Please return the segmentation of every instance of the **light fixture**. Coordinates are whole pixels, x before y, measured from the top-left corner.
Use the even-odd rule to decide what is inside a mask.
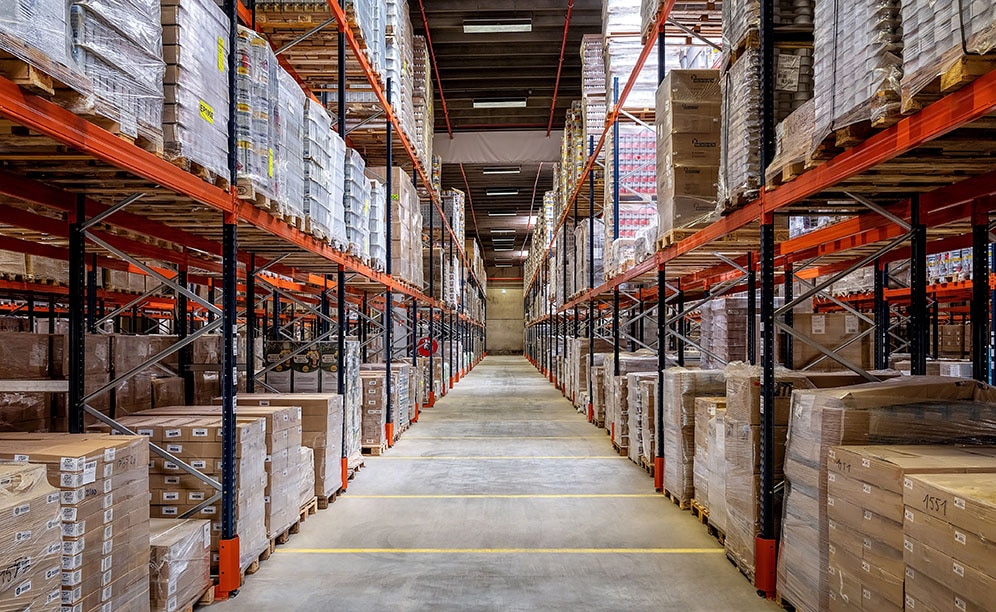
[[[507,264],[496,264],[496,267],[499,268],[511,268],[513,264],[509,263]]]
[[[496,247],[495,252],[511,252],[514,250],[511,248],[497,248]]]
[[[481,99],[473,99],[473,109],[506,108],[525,108],[527,105],[526,98],[485,98]]]
[[[510,19],[474,19],[464,20],[463,25],[463,32],[469,34],[498,33],[523,32],[532,32],[532,24],[530,18],[512,18]]]
[[[506,167],[497,166],[493,167],[486,167],[481,171],[485,175],[495,175],[520,174],[521,170],[519,166],[508,166]]]
[[[519,214],[515,212],[503,212],[489,211],[487,216],[494,217],[513,217]]]
[[[492,228],[491,230],[490,228],[490,233],[495,234],[503,234],[514,233],[517,231],[514,229]]]
[[[486,191],[486,195],[491,197],[510,196],[516,196],[519,194],[519,190],[516,188],[487,188]]]

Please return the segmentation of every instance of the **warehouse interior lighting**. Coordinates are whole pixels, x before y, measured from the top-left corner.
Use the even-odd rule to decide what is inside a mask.
[[[520,174],[521,170],[519,166],[497,167],[485,167],[482,172],[485,175],[497,175]]]
[[[516,196],[519,194],[519,190],[515,188],[487,188],[486,191],[486,195],[494,197],[497,196]]]
[[[514,250],[511,248],[497,248],[496,247],[495,252],[511,252]]]
[[[509,263],[499,263],[495,265],[498,268],[511,268],[513,264]]]
[[[506,108],[526,108],[526,98],[485,98],[483,99],[473,99],[473,109]]]
[[[514,229],[492,228],[489,233],[496,234],[507,234],[514,233],[517,231]]]
[[[497,19],[478,19],[464,20],[463,25],[464,34],[504,33],[521,32],[532,32],[532,24],[530,18]]]
[[[519,214],[515,212],[505,212],[489,211],[487,216],[494,217],[513,217]]]

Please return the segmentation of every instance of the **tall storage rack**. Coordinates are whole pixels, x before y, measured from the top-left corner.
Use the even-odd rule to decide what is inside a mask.
[[[224,435],[222,479],[210,478],[153,444],[154,452],[170,458],[219,492],[201,506],[222,501],[222,536],[218,595],[226,596],[240,587],[238,528],[235,517],[235,408],[240,367],[247,372],[245,387],[251,392],[260,386],[268,366],[256,362],[253,340],[263,334],[308,329],[311,342],[338,340],[338,390],[345,391],[343,339],[356,331],[383,333],[384,361],[415,355],[417,341],[427,334],[430,341],[461,340],[471,356],[453,355],[458,364],[450,386],[483,357],[484,325],[419,288],[391,277],[390,211],[387,220],[387,271],[381,272],[237,195],[234,118],[228,118],[229,174],[207,182],[108,130],[0,76],[0,114],[9,126],[9,141],[29,145],[5,157],[0,176],[2,249],[70,262],[68,287],[33,282],[30,278],[0,279],[1,294],[14,298],[30,320],[67,316],[69,337],[68,403],[70,432],[83,432],[86,413],[124,433],[128,430],[88,404],[118,384],[174,355],[184,376],[198,368],[190,362],[190,347],[197,338],[216,331],[224,337],[220,372]],[[376,96],[381,127],[366,119],[361,137],[368,158],[390,168],[396,163],[411,173],[438,215],[440,232],[431,218],[433,239],[455,251],[470,272],[462,287],[484,299],[483,286],[470,267],[465,250],[442,213],[440,200],[390,104],[378,74],[372,69],[342,4],[328,0],[325,27],[335,30],[334,60],[301,86],[334,83],[338,102],[338,132],[346,136],[346,92],[349,87],[369,88]],[[172,320],[179,341],[95,390],[86,385],[85,341],[105,323],[131,315],[133,331],[140,316]],[[237,25],[258,26],[255,13],[239,3],[226,2],[231,36],[218,44],[227,54],[229,99],[234,109]],[[97,289],[97,273],[101,268],[142,273],[155,280],[155,288],[133,294]],[[238,328],[243,327],[246,339],[246,356],[236,354]],[[279,58],[292,76],[299,73],[291,55]],[[404,338],[391,338],[396,323],[404,332]],[[405,153],[395,161],[393,148],[399,147]],[[393,441],[391,415],[386,438]],[[389,177],[386,210],[391,211]],[[294,304],[289,315],[280,304]]]
[[[770,597],[775,596],[776,532],[774,463],[775,335],[781,333],[785,360],[790,365],[793,342],[801,342],[874,382],[878,377],[792,329],[792,305],[816,296],[821,307],[857,313],[871,325],[867,333],[874,334],[875,369],[888,368],[890,347],[901,341],[909,348],[912,375],[925,374],[930,347],[931,311],[936,330],[938,303],[971,302],[966,313],[971,320],[973,378],[992,384],[996,282],[992,273],[993,212],[996,208],[996,171],[982,162],[957,168],[958,160],[944,155],[945,147],[954,142],[986,143],[994,134],[987,118],[996,108],[996,71],[989,72],[781,186],[762,186],[758,197],[704,228],[661,244],[654,255],[611,279],[577,279],[587,290],[557,305],[547,291],[557,264],[552,253],[567,227],[589,222],[596,210],[577,201],[594,202],[598,156],[622,115],[628,89],[623,89],[608,115],[601,137],[591,140],[588,161],[556,224],[556,231],[537,269],[525,285],[527,359],[562,389],[551,353],[558,335],[589,339],[588,371],[594,366],[594,338],[612,342],[617,359],[623,340],[645,347],[641,331],[654,316],[657,324],[658,386],[655,423],[657,440],[663,439],[662,370],[668,365],[684,365],[686,348],[707,351],[688,336],[694,310],[711,300],[735,291],[748,291],[747,338],[759,338],[758,346],[748,346],[748,360],[761,366],[761,533],[757,540],[755,586]],[[774,19],[770,2],[762,2],[760,34],[762,170],[772,160],[774,149]],[[810,214],[812,198],[822,195],[824,201],[839,196],[858,204],[837,212],[850,218],[792,239],[775,229],[775,216]],[[927,255],[962,248],[974,250],[970,280],[934,285],[927,284]],[[864,266],[874,266],[875,282],[872,294],[836,297],[825,291],[834,282]],[[628,82],[634,82],[654,45],[665,46],[664,30],[675,3],[663,0],[650,27],[644,32],[645,44]],[[911,273],[909,285],[890,288],[889,264],[909,261]],[[663,492],[664,457],[659,443],[655,460],[655,487]],[[618,160],[605,159],[604,172],[618,175]],[[915,165],[926,158],[932,166],[926,178]],[[793,284],[800,279],[808,281],[802,294],[793,296]],[[862,185],[876,185],[877,197],[863,195]],[[900,337],[894,330],[902,317],[908,336]],[[872,307],[872,317],[856,311],[856,306]],[[782,303],[776,303],[776,286],[783,286]],[[589,421],[593,418],[589,375]],[[663,64],[658,67],[659,83],[665,76]]]

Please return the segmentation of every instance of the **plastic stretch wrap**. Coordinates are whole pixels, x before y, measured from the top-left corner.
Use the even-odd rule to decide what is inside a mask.
[[[816,98],[811,98],[776,125],[776,146],[775,155],[766,171],[767,182],[771,183],[782,178],[784,170],[794,164],[803,164],[809,156],[813,146],[813,139],[815,127],[815,112]],[[793,220],[799,217],[790,217],[790,227]],[[796,173],[802,170],[797,168]]]
[[[151,519],[150,524],[151,538],[150,571],[150,588],[151,610],[155,612],[173,612],[197,602],[212,584],[210,571],[211,551],[211,526],[209,520],[179,519]]]
[[[632,373],[627,375],[627,399],[629,411],[630,433],[629,458],[638,464],[641,462],[641,458],[648,453],[647,449],[652,447],[652,442],[649,438],[645,438],[645,431],[643,425],[647,420],[647,413],[648,405],[644,403],[645,397],[643,393],[644,384],[656,382],[657,378],[657,372],[643,372],[639,373]],[[648,408],[653,409],[652,403]]]
[[[269,197],[275,196],[275,149],[278,143],[277,127],[273,111],[278,100],[277,61],[267,41],[252,31],[240,26],[238,32],[238,44],[239,62],[236,73],[237,84],[236,99],[237,168],[239,181],[244,182],[240,187],[240,194],[258,191]]]
[[[0,509],[3,517],[0,521],[0,532],[4,535],[0,555],[4,578],[0,591],[0,610],[8,611],[23,610],[43,610],[49,612],[60,610],[62,542],[60,535],[60,493],[48,482],[45,466],[22,463],[1,463],[0,468]]]
[[[662,414],[664,435],[663,446],[665,462],[664,483],[667,490],[682,501],[688,501],[696,497],[693,483],[695,428],[695,401],[697,397],[712,397],[724,393],[726,388],[725,376],[722,371],[695,370],[678,367],[664,369]]]
[[[277,198],[287,214],[300,218],[304,218],[304,113],[306,98],[299,84],[282,68],[278,67],[277,74],[279,103],[276,107],[277,136],[278,134],[275,165],[275,186]]]
[[[302,508],[311,501],[315,494],[316,477],[315,454],[314,449],[303,445],[300,449],[297,464],[297,468],[301,474],[298,501],[298,506]]]
[[[640,423],[642,443],[643,443],[642,454],[643,460],[649,463],[653,463],[657,455],[656,436],[656,414],[658,381],[655,376],[653,379],[645,379],[640,381],[640,398],[643,411],[642,418]]]
[[[819,146],[831,131],[868,120],[874,125],[898,113],[903,56],[903,28],[900,21],[900,0],[860,0],[856,2],[817,2],[814,25],[815,47],[815,109],[816,125],[812,148]]]
[[[162,3],[163,35],[163,57],[167,65],[164,93],[163,126],[164,134],[164,150],[168,158],[182,158],[200,165],[220,177],[228,178],[228,130],[229,100],[227,95],[229,30],[226,15],[213,0],[166,0]]]
[[[903,107],[907,108],[912,98],[957,64],[966,56],[987,54],[996,49],[996,5],[989,0],[902,0],[901,10],[904,40],[902,93]]]
[[[345,158],[344,187],[344,195],[343,202],[347,241],[350,252],[362,258],[369,258],[369,237],[368,228],[370,208],[370,182],[364,177],[365,162],[357,151],[347,147]]]
[[[162,52],[162,29],[159,3],[148,0],[95,0],[87,2],[75,2],[70,7],[70,21],[72,33],[74,59],[91,82],[94,111],[118,123],[121,132],[132,137],[140,135],[162,140],[163,82],[165,71]]]
[[[760,69],[759,52],[755,49],[747,49],[741,57],[729,68],[722,81],[722,125],[720,166],[718,186],[718,205],[721,212],[733,207],[743,200],[752,198],[759,186],[760,170],[760,113]]]
[[[722,20],[723,50],[725,54],[737,49],[741,44],[745,43],[748,36],[752,31],[756,33],[760,23],[760,0],[727,0],[722,3]]]
[[[725,533],[727,529],[727,519],[728,513],[726,499],[727,477],[727,470],[725,445],[726,433],[726,411],[724,402],[721,407],[717,402],[715,415],[709,418],[707,426],[708,430],[707,440],[709,464],[707,504],[710,512],[709,517],[711,523]]]
[[[303,195],[304,213],[312,230],[323,233],[331,243],[336,244],[336,240],[332,238],[331,228],[333,224],[333,207],[336,200],[333,195],[335,167],[332,139],[333,135],[331,118],[323,106],[309,97],[305,102],[303,151],[304,159],[304,176]],[[344,171],[344,149],[338,161],[339,178],[341,179]],[[342,199],[342,180],[339,187],[338,202]]]
[[[66,2],[62,0],[11,0],[0,5],[0,49],[67,83],[85,89],[88,85],[71,56],[71,36],[67,18]]]
[[[367,225],[368,233],[368,247],[371,264],[375,269],[382,270],[386,268],[386,229],[385,225],[386,215],[385,211],[386,203],[386,186],[378,180],[369,180],[370,190]]]
[[[717,413],[722,419],[725,414],[726,398],[722,397],[695,397],[695,414],[694,437],[695,445],[693,469],[693,479],[695,498],[698,502],[711,512],[711,507],[710,499],[718,494],[710,489],[715,459],[712,455],[715,451]],[[723,492],[725,503],[725,486]]]
[[[826,609],[829,604],[829,576],[823,569],[829,564],[827,498],[829,449],[839,445],[989,443],[996,439],[996,389],[973,381],[934,377],[902,377],[896,379],[838,389],[814,390],[796,390],[791,399],[791,419],[785,461],[786,489],[777,582],[780,594],[802,610]]]
[[[606,40],[603,52],[606,88],[605,89],[606,103],[611,107],[614,103],[614,82],[617,77],[620,95],[631,78],[633,69],[643,49],[643,45],[639,36],[612,37]],[[625,109],[653,109],[657,87],[657,50],[656,45],[648,57],[623,105]],[[630,32],[634,32],[638,29],[631,29]]]

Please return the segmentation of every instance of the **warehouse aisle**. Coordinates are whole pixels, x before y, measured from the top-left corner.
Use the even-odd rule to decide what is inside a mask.
[[[614,453],[607,436],[591,425],[521,357],[489,357],[434,408],[422,412],[422,418],[385,457],[369,458],[346,495],[302,525],[301,533],[276,552],[247,583],[237,599],[217,605],[218,610],[524,610],[626,610],[741,611],[777,609],[756,596],[753,589],[727,561],[718,543],[690,516],[653,491],[651,479],[636,465]]]

